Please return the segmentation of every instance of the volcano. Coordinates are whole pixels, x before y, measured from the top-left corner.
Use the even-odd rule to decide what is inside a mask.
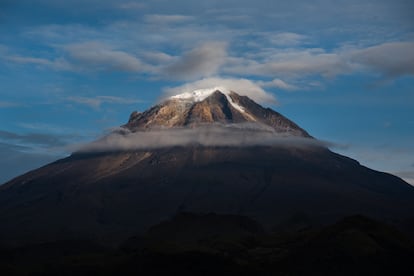
[[[75,239],[86,239],[104,243],[118,243],[132,236],[144,233],[153,226],[184,212],[201,214],[210,213],[248,217],[256,221],[266,229],[286,229],[331,223],[346,216],[361,214],[402,227],[414,217],[414,188],[396,176],[366,168],[350,158],[334,153],[323,143],[314,138],[306,131],[282,115],[268,108],[264,108],[247,97],[221,87],[210,89],[198,90],[173,96],[144,112],[133,112],[127,123],[107,136],[84,146],[70,156],[18,177],[0,186],[0,243],[13,245]]]

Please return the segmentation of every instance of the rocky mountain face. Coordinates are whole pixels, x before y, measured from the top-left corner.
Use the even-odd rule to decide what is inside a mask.
[[[132,113],[128,122],[125,127],[133,131],[155,128],[165,127],[169,128],[174,127],[194,127],[217,123],[224,124],[232,124],[249,123],[267,126],[280,133],[288,133],[295,136],[310,137],[308,133],[282,115],[268,108],[264,108],[245,96],[241,96],[234,92],[224,90],[224,92],[214,88],[213,89],[201,91],[197,90],[191,93],[174,96],[142,113],[136,112]]]
[[[76,152],[70,156],[16,178],[0,187],[0,244],[14,245],[75,239],[85,239],[107,244],[117,244],[132,236],[147,232],[153,226],[182,212],[199,214],[214,213],[223,215],[248,217],[262,226],[264,231],[302,229],[333,222],[346,216],[360,214],[396,225],[402,229],[414,217],[414,188],[399,178],[389,174],[378,172],[362,166],[356,161],[332,152],[325,147],[316,143],[309,145],[290,143],[292,137],[317,141],[304,130],[275,111],[261,107],[250,99],[229,91],[218,91],[214,90],[192,92],[174,96],[142,113],[132,113],[128,123],[122,127],[132,133],[146,133],[161,129],[197,129],[206,125],[225,125],[249,124],[259,126],[276,135],[282,133],[286,143],[233,146],[207,146],[196,144],[91,152]]]

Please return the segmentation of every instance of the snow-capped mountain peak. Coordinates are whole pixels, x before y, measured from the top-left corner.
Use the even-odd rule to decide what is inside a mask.
[[[219,86],[215,87],[184,92],[170,97],[164,101],[148,110],[141,113],[135,112],[132,113],[128,122],[125,127],[132,131],[146,130],[154,128],[188,127],[192,128],[209,124],[222,124],[220,125],[247,123],[270,127],[276,133],[296,136],[311,137],[307,132],[282,115],[268,108],[264,108],[246,96],[241,96],[235,92],[227,88]]]
[[[216,87],[203,89],[199,89],[192,91],[187,91],[170,97],[170,99],[189,100],[187,101],[198,102],[202,101],[205,99],[215,92],[218,91],[226,95],[228,95],[232,92],[230,90],[224,87],[218,86]]]
[[[225,95],[228,101],[234,108],[243,113],[245,113],[245,109],[241,106],[236,103],[230,96],[231,93],[235,93],[230,90],[226,88],[221,86],[217,86],[217,87],[202,89],[198,89],[190,92],[186,92],[170,97],[170,99],[183,100],[193,102],[200,102],[204,100],[210,96],[217,91]]]

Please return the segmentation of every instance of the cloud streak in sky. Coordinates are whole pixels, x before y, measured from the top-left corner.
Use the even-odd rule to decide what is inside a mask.
[[[270,44],[280,47],[296,46],[304,44],[303,43],[307,38],[307,36],[296,33],[290,32],[283,32],[281,33],[275,33],[277,34],[269,33],[265,33],[266,38],[272,43]]]
[[[230,64],[223,69],[223,71],[230,74],[247,75],[272,77],[270,76],[283,76],[291,78],[300,78],[311,75],[318,75],[324,77],[332,77],[341,74],[350,73],[352,68],[349,65],[338,53],[330,52],[320,48],[303,49],[287,48],[289,49],[268,48],[248,59],[241,57],[237,57],[232,64]]]
[[[249,77],[254,76],[262,79],[263,86],[279,88],[285,90],[296,90],[304,87],[288,85],[286,80],[302,81],[310,76],[319,76],[323,78],[330,78],[342,75],[376,73],[392,79],[407,75],[414,76],[414,42],[389,42],[368,47],[357,47],[339,48],[328,51],[321,48],[309,48],[305,49],[299,46],[291,48],[278,48],[280,46],[264,45],[263,49],[240,56],[234,51],[228,52],[233,47],[232,43],[217,41],[205,41],[192,49],[183,52],[179,55],[172,55],[167,52],[157,51],[152,52],[144,51],[139,56],[131,54],[128,50],[118,50],[102,42],[94,41],[87,41],[79,43],[69,44],[62,47],[64,55],[50,58],[15,55],[8,53],[3,53],[7,61],[22,64],[32,64],[57,70],[81,72],[86,71],[116,71],[134,74],[144,74],[161,79],[192,81],[213,76],[240,77]],[[299,43],[302,36],[298,34],[289,33],[281,35],[291,37],[286,41],[280,40],[280,43]],[[270,81],[269,77],[280,76]]]
[[[291,91],[299,89],[297,86],[290,84],[280,79],[273,79],[273,80],[266,82],[259,82],[259,84],[263,87],[273,87],[278,88],[282,90],[286,90]]]
[[[86,97],[73,96],[71,97],[66,98],[67,101],[85,105],[89,106],[93,108],[97,108],[101,107],[101,105],[105,103],[114,104],[135,104],[141,102],[140,100],[134,99],[129,99],[120,97],[112,96],[106,96]]]
[[[65,49],[68,51],[70,59],[83,68],[91,70],[104,71],[113,71],[136,72],[144,72],[151,71],[148,65],[144,64],[136,57],[123,51],[118,50],[114,50],[102,43],[96,42],[85,42],[65,46]]]
[[[167,15],[163,14],[150,14],[145,16],[145,21],[152,24],[167,24],[182,23],[194,20],[193,16],[177,14],[171,15],[172,14]]]
[[[207,42],[183,54],[181,58],[177,61],[167,67],[166,72],[168,76],[172,76],[174,78],[182,79],[186,80],[191,79],[196,79],[202,77],[208,77],[218,72],[220,66],[226,62],[226,57],[227,55],[226,50],[227,44],[223,42]]]
[[[0,51],[0,55],[8,61],[20,64],[33,65],[65,71],[74,71],[81,74],[85,71],[100,72],[121,72],[137,76],[144,76],[160,80],[189,81],[215,76],[230,78],[258,78],[265,83],[277,78],[286,83],[292,82],[301,83],[308,78],[313,76],[331,79],[341,75],[381,74],[390,80],[406,75],[414,76],[414,55],[413,50],[414,42],[407,37],[405,41],[383,38],[370,41],[347,41],[326,48],[314,37],[304,32],[269,31],[266,27],[256,33],[239,22],[234,25],[220,23],[210,20],[217,16],[217,12],[209,10],[197,17],[188,13],[154,13],[137,2],[122,2],[119,6],[140,5],[139,13],[143,12],[142,20],[118,20],[102,26],[96,26],[73,24],[60,24],[42,25],[27,29],[24,34],[29,39],[40,39],[49,47],[51,51],[20,53],[17,48],[13,54],[6,45],[7,51]],[[290,87],[275,84],[273,87],[288,90],[296,90]],[[230,11],[223,9],[220,14],[229,16]],[[306,5],[300,5],[302,9],[306,11]],[[296,86],[300,89],[305,87]]]
[[[350,61],[366,66],[391,78],[407,75],[414,76],[414,42],[391,42],[353,51],[350,54]]]
[[[0,108],[8,108],[17,107],[21,106],[21,104],[16,102],[2,101],[0,101]]]
[[[33,57],[15,56],[9,56],[5,59],[7,60],[15,63],[22,64],[32,64],[38,66],[49,68],[54,69],[52,70],[64,71],[73,70],[73,68],[70,63],[69,63],[63,58],[58,58],[53,60],[49,60],[44,58]]]
[[[31,146],[36,145],[49,148],[63,146],[67,144],[67,139],[72,137],[61,135],[57,135],[45,133],[35,133],[19,134],[7,131],[0,130],[0,141],[10,143],[14,143],[15,145],[24,146],[28,148]]]

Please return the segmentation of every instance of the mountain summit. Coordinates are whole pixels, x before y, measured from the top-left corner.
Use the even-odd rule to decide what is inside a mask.
[[[245,96],[240,95],[223,87],[217,87],[209,89],[201,89],[176,95],[169,98],[163,102],[142,113],[132,112],[128,123],[124,126],[132,131],[163,127],[190,127],[192,128],[209,124],[232,124],[249,123],[254,125],[267,127],[279,133],[288,134],[293,136],[310,137],[308,133],[297,125],[280,114],[268,108],[264,108]]]
[[[70,239],[85,239],[103,242],[118,243],[129,237],[145,233],[154,225],[173,217],[178,213],[210,213],[243,216],[256,220],[266,229],[290,229],[294,227],[310,227],[332,222],[350,215],[361,214],[404,227],[414,220],[414,188],[399,178],[389,174],[375,171],[360,165],[357,161],[335,153],[319,143],[304,130],[280,114],[268,108],[264,108],[248,98],[222,88],[215,88],[185,93],[171,97],[142,113],[134,112],[127,123],[118,130],[70,156],[18,177],[0,187],[0,243],[13,245]]]

